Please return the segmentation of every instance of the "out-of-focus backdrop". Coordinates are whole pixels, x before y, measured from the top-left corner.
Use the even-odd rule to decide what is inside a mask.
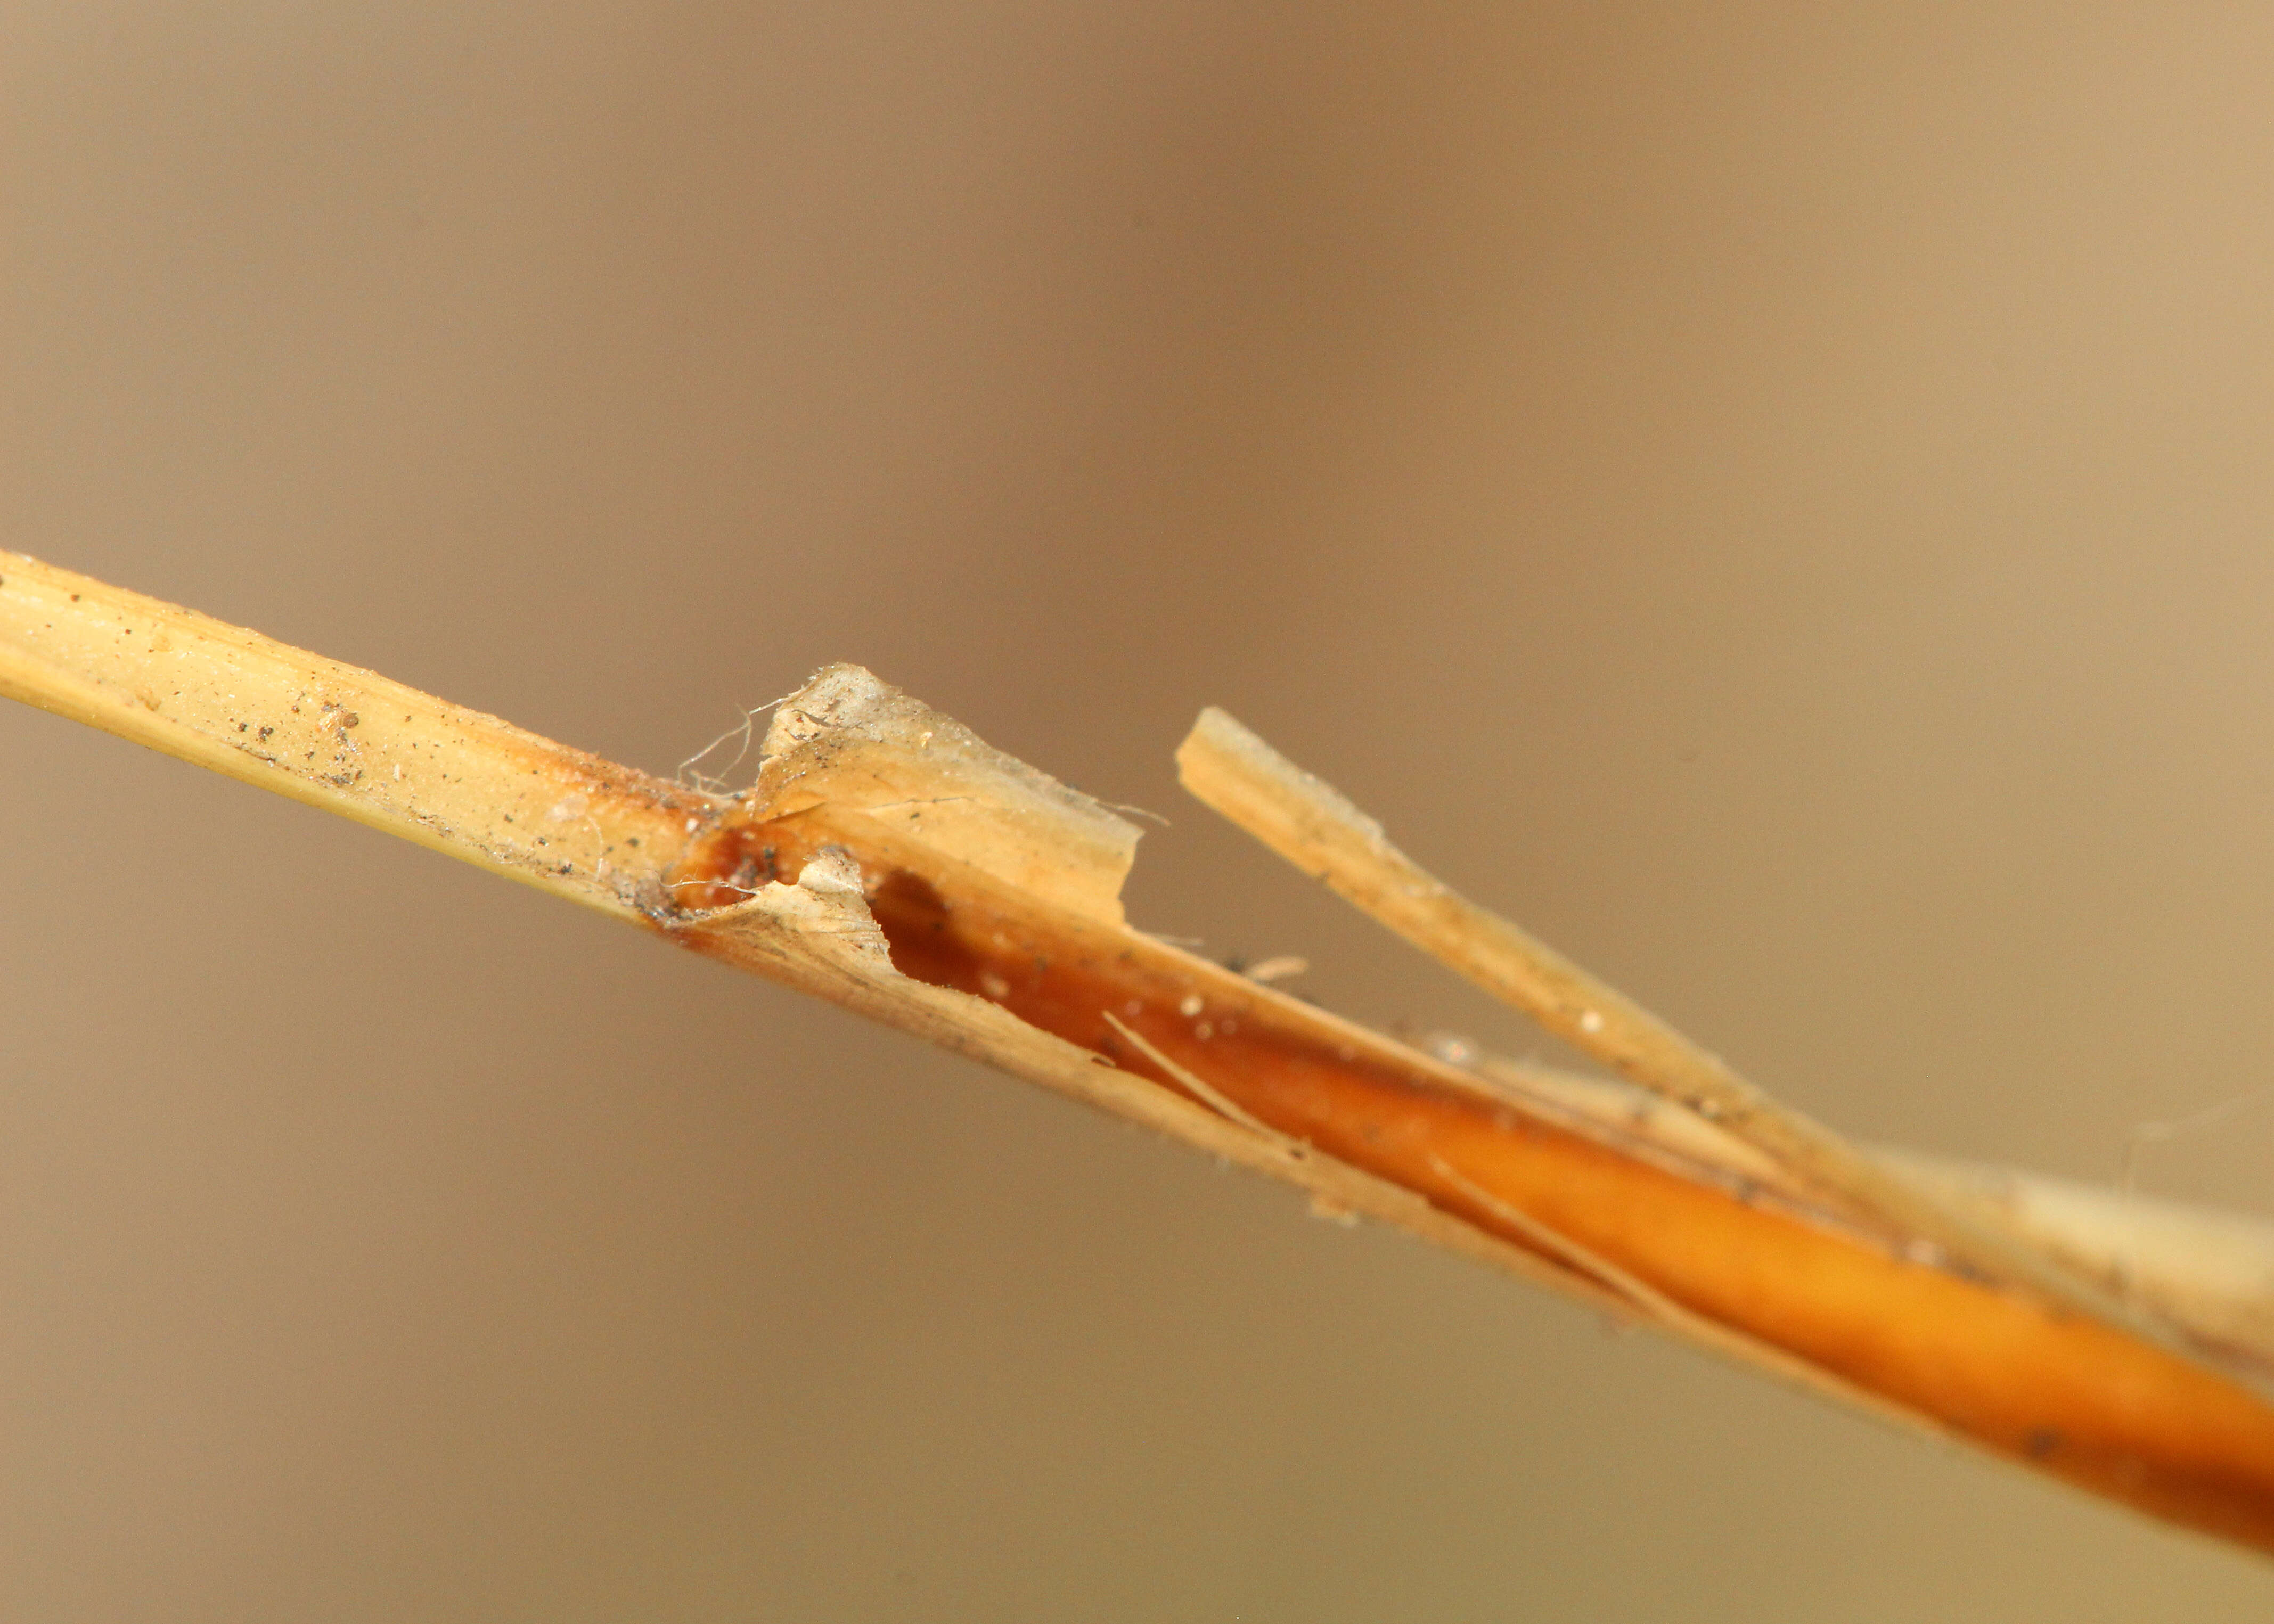
[[[2274,19],[2261,7],[163,4],[18,4],[0,25],[0,541],[379,670],[571,742],[662,771],[825,661],[855,658],[1088,791],[1159,811],[1131,891],[1137,922],[1229,952],[1306,954],[1315,996],[1366,1019],[1529,1048],[1528,1034],[1181,798],[1169,755],[1198,705],[1222,703],[1374,810],[1422,860],[1625,985],[1796,1102],[1869,1137],[2274,1212]],[[24,709],[0,710],[0,1613],[20,1620],[2263,1620],[2274,1598],[2264,1565],[1731,1372],[1389,1235],[1313,1222],[1289,1193],[482,875]]]

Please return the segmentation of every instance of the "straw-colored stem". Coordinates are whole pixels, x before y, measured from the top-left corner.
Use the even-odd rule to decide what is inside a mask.
[[[1363,1213],[1820,1391],[1970,1441],[2000,1456],[2183,1524],[2274,1551],[2274,1410],[2243,1387],[2099,1319],[1925,1261],[1881,1236],[1762,1200],[1562,1124],[1477,1078],[1126,928],[1096,865],[1116,838],[1063,791],[858,673],[832,673],[807,693],[881,696],[869,710],[787,703],[757,793],[712,797],[594,759],[380,678],[30,560],[0,554],[0,691],[343,814],[650,928],[686,946],[827,997],[1306,1189],[1328,1206]]]
[[[0,693],[272,791],[318,806],[618,917],[640,917],[642,892],[721,805],[719,799],[607,762],[359,668],[319,657],[195,613],[17,554],[0,552]]]

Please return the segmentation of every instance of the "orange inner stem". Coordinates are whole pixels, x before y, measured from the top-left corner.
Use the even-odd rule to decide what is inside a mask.
[[[2168,1519],[2274,1552],[2274,1410],[2242,1385],[2087,1317],[1940,1269],[1676,1174],[1445,1080],[1428,1060],[1382,1039],[1358,1042],[1306,1005],[1148,937],[1042,906],[963,868],[903,847],[874,819],[821,808],[766,823],[729,821],[697,837],[672,876],[683,908],[726,906],[772,879],[791,880],[822,845],[852,852],[897,968],[913,979],[989,998],[1033,1025],[1173,1088],[1175,1079],[1113,1030],[1108,1012],[1263,1124],[1328,1155],[1417,1192],[1436,1207],[1527,1251],[1541,1250],[1506,1208],[1555,1232],[1698,1316],[1781,1350],[1995,1452]]]

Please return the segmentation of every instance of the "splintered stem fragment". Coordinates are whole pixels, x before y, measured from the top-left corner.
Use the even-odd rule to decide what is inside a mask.
[[[1852,1217],[1892,1236],[1931,1244],[1987,1276],[2029,1287],[2053,1300],[2109,1315],[2125,1312],[2089,1286],[1933,1198],[1831,1130],[1777,1101],[1642,1006],[1508,921],[1459,895],[1390,843],[1382,828],[1330,786],[1297,766],[1224,710],[1205,709],[1176,756],[1186,790],[1406,940],[1621,1075],[1678,1103],[1762,1153]]]
[[[394,832],[651,929],[674,943],[834,1002],[1306,1190],[1331,1209],[1359,1213],[1737,1359],[2180,1523],[2274,1552],[2274,1410],[2251,1390],[2100,1312],[2049,1262],[2007,1254],[1894,1174],[1849,1165],[1862,1152],[1774,1105],[1636,1007],[1412,868],[1365,821],[1255,748],[1204,793],[1222,808],[1240,805],[1307,868],[1377,897],[1384,918],[1545,1011],[1556,1029],[1695,1107],[1840,1211],[1838,1217],[1752,1198],[1738,1181],[1711,1179],[1128,927],[1118,898],[1134,829],[855,667],[832,667],[777,709],[756,786],[734,796],[708,794],[596,759],[375,676],[26,559],[0,553],[0,691]],[[1909,1243],[1922,1235],[1950,1246],[1976,1269],[1946,1267]],[[1217,756],[1246,748],[1223,718]]]

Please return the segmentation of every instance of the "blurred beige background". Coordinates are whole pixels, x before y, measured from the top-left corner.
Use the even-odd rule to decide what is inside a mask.
[[[1132,890],[1138,922],[1231,951],[1308,953],[1314,994],[1362,1019],[1532,1040],[1181,798],[1168,758],[1197,705],[1221,702],[1381,814],[1416,854],[1658,1005],[1775,1089],[1865,1135],[2112,1178],[2141,1124],[2235,1108],[2140,1154],[2146,1188],[2274,1212],[2274,19],[2262,7],[1957,7],[68,4],[0,16],[0,541],[358,662],[572,742],[662,771],[826,659],[857,658],[1086,789],[1162,811]],[[0,1614],[20,1620],[2262,1620],[2274,1569],[1711,1365],[1390,1237],[1311,1222],[1289,1194],[430,855],[12,706],[0,714]]]

